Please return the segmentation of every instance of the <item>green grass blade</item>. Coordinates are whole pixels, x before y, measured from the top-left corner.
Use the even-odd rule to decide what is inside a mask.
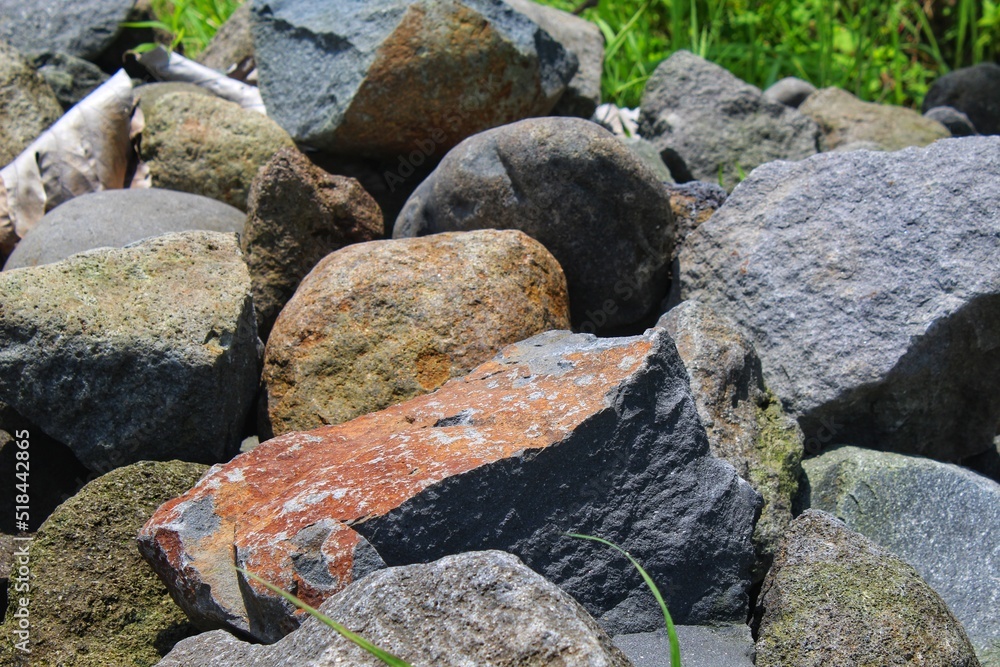
[[[345,627],[299,599],[295,596],[268,582],[256,575],[242,568],[234,567],[237,571],[264,586],[269,590],[279,595],[294,605],[317,619],[383,662],[391,667],[411,667],[407,662],[373,644],[363,637],[349,630]]]
[[[659,590],[650,576],[634,557],[625,550],[612,542],[595,536],[573,533],[566,533],[570,537],[594,541],[607,546],[623,554],[632,564],[640,574],[661,608],[663,614],[670,647],[671,661],[671,667],[681,667],[681,659],[679,641],[677,637],[676,630],[666,604]]]

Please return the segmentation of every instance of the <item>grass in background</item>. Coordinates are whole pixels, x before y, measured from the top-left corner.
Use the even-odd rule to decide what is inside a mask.
[[[933,80],[950,70],[997,58],[1000,53],[1000,0],[599,0],[597,6],[583,10],[582,16],[598,25],[606,38],[606,56],[602,87],[603,100],[629,107],[638,107],[644,85],[658,63],[676,50],[687,49],[728,69],[740,78],[763,89],[784,76],[797,76],[819,87],[839,86],[866,100],[918,107]],[[174,47],[190,58],[203,51],[214,32],[244,0],[152,0],[156,27],[174,36]],[[544,4],[573,11],[583,0],[538,0]]]

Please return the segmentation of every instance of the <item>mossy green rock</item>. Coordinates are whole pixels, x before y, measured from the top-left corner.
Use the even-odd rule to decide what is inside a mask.
[[[135,545],[135,535],[160,504],[192,487],[209,466],[178,461],[162,462],[143,461],[113,471],[94,480],[60,506],[38,530],[28,552],[33,579],[31,595],[31,667],[58,665],[68,667],[137,667],[155,664],[177,641],[196,632],[180,609],[173,603],[161,581],[140,556]],[[9,641],[0,645],[0,664],[17,664],[21,657],[12,654]],[[5,639],[10,636],[13,607],[9,608],[3,631]]]
[[[193,193],[217,199],[245,211],[250,185],[258,170],[281,148],[294,146],[291,137],[272,120],[262,114],[244,109],[234,103],[211,96],[185,92],[176,92],[160,96],[147,112],[142,147],[142,158],[148,165],[154,187]]]
[[[657,326],[665,328],[673,339],[689,376],[700,419],[705,426],[713,455],[730,463],[737,471],[764,498],[764,506],[753,536],[757,560],[754,580],[761,581],[771,561],[777,544],[792,519],[792,503],[798,491],[803,453],[803,436],[795,421],[784,413],[778,400],[764,385],[760,361],[749,338],[730,320],[717,314],[709,307],[696,301],[686,301],[672,309],[659,320]]]
[[[883,667],[899,665],[955,667],[980,667],[966,632],[937,593],[905,562],[874,544],[826,512],[808,509],[791,524],[763,586],[756,614],[758,630],[756,667],[826,667],[832,665]]]

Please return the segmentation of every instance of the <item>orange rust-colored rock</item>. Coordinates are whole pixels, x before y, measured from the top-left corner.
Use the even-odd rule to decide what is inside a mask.
[[[544,331],[569,328],[568,299],[564,275],[558,263],[542,245],[521,232],[488,230],[471,233],[440,234],[423,238],[372,242],[352,245],[326,256],[307,276],[279,316],[267,344],[263,380],[267,391],[266,406],[272,432],[278,434],[339,423],[436,389],[450,378],[469,372],[507,345]]]
[[[641,583],[620,575],[611,555],[561,535],[571,529],[605,536],[629,548],[655,574],[675,583],[670,598],[675,616],[685,622],[739,617],[747,607],[744,592],[752,554],[749,538],[760,499],[728,464],[712,458],[672,340],[661,331],[615,340],[553,331],[512,346],[465,377],[449,381],[436,392],[339,425],[280,436],[214,470],[186,494],[163,505],[142,530],[138,544],[187,613],[205,627],[227,627],[266,641],[275,641],[297,622],[291,608],[261,587],[236,578],[235,563],[317,603],[381,561],[391,565],[425,561],[470,549],[499,548],[518,554],[531,567],[562,585],[613,631],[651,629],[657,622]],[[710,558],[724,562],[724,574],[705,562]],[[589,570],[615,570],[605,577],[587,576]]]

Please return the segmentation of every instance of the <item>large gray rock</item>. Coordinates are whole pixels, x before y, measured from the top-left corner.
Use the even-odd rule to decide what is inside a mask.
[[[484,551],[446,557],[429,564],[390,568],[379,571],[348,587],[322,605],[319,610],[385,650],[414,665],[456,666],[485,665],[521,665],[561,667],[630,667],[628,659],[577,602],[508,553]],[[267,667],[308,663],[312,667],[333,667],[338,664],[383,666],[380,661],[311,617],[294,633],[269,647],[239,642],[220,630],[180,642],[156,667]]]
[[[842,447],[803,462],[808,484],[808,506],[835,514],[851,528],[910,563],[944,600],[963,625],[975,645],[981,649],[1000,640],[1000,565],[1000,484],[960,467],[921,458],[848,447]]]
[[[55,94],[42,76],[36,72],[31,63],[15,49],[0,40],[0,167],[7,165],[63,114]]]
[[[697,626],[675,625],[683,667],[753,667],[755,653],[754,642],[748,625]],[[626,655],[636,667],[671,667],[669,642],[665,629],[655,631],[615,636],[613,641]]]
[[[819,129],[814,122],[786,105],[766,99],[759,89],[739,79],[723,68],[686,51],[677,51],[658,66],[648,81],[641,102],[640,133],[657,145],[676,181],[702,180],[720,183],[730,190],[746,174],[761,164],[776,160],[799,160],[818,151]]]
[[[757,610],[756,667],[825,667],[829,665],[940,665],[946,667],[980,667],[967,635],[939,595],[904,561],[848,528],[829,513],[808,509],[792,523],[763,587]]]
[[[613,135],[592,122],[571,118],[530,119],[476,135],[454,148],[412,195],[396,220],[394,238],[489,228],[521,230],[542,243],[560,263],[566,275],[570,297],[570,311],[575,326],[582,331],[610,330],[639,321],[658,305],[664,294],[675,232],[669,196],[659,179]]]
[[[729,464],[712,456],[688,386],[686,372],[669,336],[660,329],[639,336],[613,339],[553,331],[507,347],[499,356],[431,393],[339,425],[279,436],[215,469],[188,492],[161,507],[138,535],[139,549],[172,589],[174,598],[202,627],[229,627],[262,640],[275,641],[298,623],[289,605],[261,588],[247,589],[230,567],[234,560],[284,588],[293,588],[317,604],[351,582],[356,567],[373,548],[388,565],[410,564],[475,549],[504,549],[575,597],[612,633],[648,631],[662,626],[662,614],[641,578],[620,553],[593,542],[566,537],[568,530],[607,538],[629,550],[660,585],[675,620],[688,624],[745,621],[753,548],[750,538],[761,500]]]
[[[134,7],[137,0],[82,0],[71,2],[60,0],[35,0],[31,2],[20,0],[0,0],[0,38],[8,41],[23,52],[58,51],[90,60],[97,59],[114,40],[120,31],[121,23],[137,17]]]
[[[973,66],[952,71],[936,80],[929,90],[923,101],[922,108],[925,112],[937,106],[949,106],[965,114],[979,133],[991,135],[1000,134],[1000,65],[993,62],[984,62]]]
[[[762,363],[766,382],[803,426],[807,450],[816,453],[825,445],[842,442],[951,460],[984,451],[992,442],[1000,416],[1000,230],[1000,138],[972,137],[943,141],[926,148],[887,153],[861,151],[817,156],[799,163],[775,163],[756,169],[713,217],[688,236],[680,256],[682,297],[697,299],[734,319],[752,338]]]
[[[244,422],[256,390],[259,370],[256,328],[250,294],[250,278],[234,234],[188,232],[157,237],[122,249],[100,249],[77,255],[59,263],[0,272],[0,399],[72,449],[81,462],[93,470],[104,471],[143,459],[180,459],[207,463],[218,461],[238,447]]]
[[[577,70],[578,60],[536,24],[499,0],[382,0],[362,3],[343,0],[319,3],[308,0],[253,0],[252,30],[262,95],[269,113],[296,141],[337,153],[393,158],[415,153],[419,155],[441,154],[472,134],[526,117],[544,115],[550,111]]]
[[[80,252],[102,247],[121,247],[144,239],[169,233],[193,230],[242,233],[247,216],[236,208],[206,197],[175,191],[155,189],[125,189],[96,192],[73,198],[49,212],[14,249],[4,266],[4,270],[54,263]]]
[[[803,451],[803,436],[795,421],[783,413],[779,401],[764,385],[760,361],[749,338],[730,321],[697,301],[686,301],[666,313],[658,322],[672,337],[688,372],[699,415],[706,428],[712,453],[732,464],[737,471],[763,497],[764,505],[753,536],[757,557],[755,579],[760,582],[770,565],[777,544],[792,519],[792,503],[798,491]]]
[[[536,23],[547,32],[568,51],[576,56],[579,64],[577,72],[569,82],[565,91],[552,111],[551,115],[571,116],[590,118],[601,101],[601,81],[604,59],[604,37],[599,27],[595,24],[572,14],[531,0],[503,0],[509,5]]]

